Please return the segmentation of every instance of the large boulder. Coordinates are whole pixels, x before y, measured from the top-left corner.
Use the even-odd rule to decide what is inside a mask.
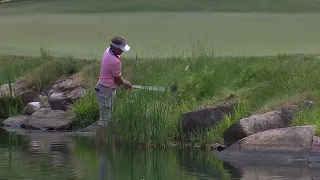
[[[235,103],[231,103],[212,108],[207,108],[195,111],[196,112],[190,112],[182,114],[181,125],[182,123],[182,131],[185,135],[189,135],[194,132],[198,130],[203,131],[201,132],[208,130],[208,128],[212,127],[223,120],[225,114],[227,114],[232,113],[237,106],[239,104]]]
[[[75,81],[73,77],[69,77],[69,78],[57,82],[48,92],[49,102],[51,109],[56,110],[67,110],[69,105],[73,104],[79,99],[85,95],[85,89]]]
[[[41,100],[39,94],[40,93],[34,92],[36,91],[29,89],[31,90],[26,90],[20,93],[20,97],[21,101],[24,106],[27,106],[28,103],[33,102],[40,102]]]
[[[311,108],[314,102],[305,102],[297,105],[285,106],[275,110],[263,114],[257,115],[253,115],[239,120],[230,126],[223,134],[225,143],[227,147],[245,137],[264,131],[272,129],[288,127],[291,123],[293,118],[293,114],[303,107]]]
[[[67,112],[60,110],[59,110],[40,109],[31,115],[26,119],[25,125],[25,129],[30,130],[70,130],[71,128],[70,126],[75,119],[73,114],[71,112],[67,111]]]
[[[311,147],[313,143],[313,138],[315,134],[315,126],[299,126],[295,127],[289,127],[285,128],[273,129],[261,132],[247,137],[241,140],[222,151],[217,154],[218,157],[228,162],[247,161],[257,161],[261,160],[265,162],[275,162],[288,163],[302,161],[308,164],[309,156],[309,152]]]
[[[23,128],[25,124],[25,120],[26,120],[28,116],[20,115],[18,116],[16,116],[10,117],[0,123],[0,127],[5,130],[13,129],[18,128]]]

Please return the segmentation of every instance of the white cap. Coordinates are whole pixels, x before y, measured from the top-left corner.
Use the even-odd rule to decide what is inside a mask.
[[[123,44],[121,45],[115,44],[111,42],[111,45],[116,48],[118,48],[125,52],[129,51],[130,50],[130,46],[127,44]]]

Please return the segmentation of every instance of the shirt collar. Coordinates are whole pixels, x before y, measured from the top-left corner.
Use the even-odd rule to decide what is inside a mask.
[[[109,52],[114,56],[120,59],[120,55],[115,55],[109,47]]]

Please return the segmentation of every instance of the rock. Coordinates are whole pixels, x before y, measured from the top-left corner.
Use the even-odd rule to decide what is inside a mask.
[[[72,77],[71,77],[59,82],[53,86],[52,87],[49,91],[48,95],[49,99],[49,102],[51,109],[56,110],[67,110],[67,106],[73,104],[79,99],[85,95],[85,89],[83,88],[74,81]]]
[[[27,106],[28,103],[33,102],[41,102],[41,101],[40,97],[38,93],[32,90],[26,90],[22,92],[21,91],[20,96],[21,100],[24,106]]]
[[[96,122],[95,122],[83,129],[78,130],[77,132],[95,132],[98,122],[97,120]]]
[[[28,130],[69,130],[71,129],[70,125],[71,125],[74,119],[74,115],[70,112],[66,112],[61,110],[56,110],[40,109],[31,115],[26,119],[25,128]]]
[[[310,151],[309,158],[309,166],[312,167],[320,167],[320,137],[316,136],[314,136],[313,139],[313,143]]]
[[[253,115],[239,120],[230,126],[223,134],[225,143],[227,147],[245,137],[264,131],[272,129],[288,127],[290,125],[293,118],[293,113],[297,111],[303,107],[307,107],[307,108],[311,107],[312,103],[307,102],[297,105],[282,107],[276,110],[259,115]]]
[[[39,102],[31,102],[27,104],[27,113],[30,115],[34,113],[35,112],[40,109],[41,105],[41,103]]]
[[[298,126],[296,127],[289,127],[269,130],[258,133],[247,137],[243,139],[232,145],[226,149],[218,153],[217,156],[222,159],[229,162],[236,161],[258,161],[260,160],[265,162],[276,161],[283,163],[290,163],[294,161],[299,161],[308,162],[309,156],[309,151],[312,145],[313,141],[313,137],[315,133],[315,126]]]
[[[18,94],[19,96],[20,91],[20,87],[18,83],[13,83],[11,84],[12,90],[10,95],[10,85],[8,84],[4,84],[0,86],[0,97],[3,96],[9,96],[13,95],[11,96],[16,97]]]
[[[189,112],[182,115],[182,131],[185,135],[189,135],[190,133],[195,131],[198,129],[202,131],[206,131],[208,128],[212,127],[223,120],[223,115],[229,113],[233,112],[237,105],[237,103],[233,103],[229,104],[223,105],[213,108],[207,108],[203,109],[193,112]]]
[[[6,130],[16,128],[23,128],[25,124],[25,120],[26,120],[28,116],[20,115],[22,116],[16,116],[10,117],[0,123],[0,127],[1,127]]]

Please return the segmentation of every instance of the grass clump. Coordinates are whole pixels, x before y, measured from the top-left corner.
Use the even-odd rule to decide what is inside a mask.
[[[291,124],[293,126],[298,126],[311,125],[315,125],[316,127],[316,132],[315,132],[317,136],[320,136],[320,105],[316,105],[315,107],[311,108],[303,108],[294,114],[293,120]]]
[[[7,87],[6,85],[0,87],[0,119],[5,118],[12,117],[10,116],[16,115],[22,112],[23,108],[23,106],[20,97],[15,94],[15,91],[11,83],[9,83]]]
[[[67,57],[69,58],[57,58],[50,60],[49,60],[45,63],[42,64],[36,68],[32,71],[25,74],[20,78],[18,82],[21,84],[21,88],[24,89],[32,89],[36,91],[37,92],[41,92],[47,88],[53,85],[57,80],[61,78],[70,76],[80,71],[84,66],[89,64],[92,61],[81,60],[71,57]]]
[[[171,102],[171,98],[167,94],[163,94],[163,92],[154,92],[146,90],[137,90],[132,92],[126,93],[119,93],[115,105],[115,134],[118,138],[121,145],[128,145],[132,147],[137,145],[141,146],[147,146],[151,145],[158,146],[163,146],[167,144],[169,140],[175,136],[177,131],[176,122],[173,120],[177,118],[176,117],[174,104]]]
[[[114,104],[114,119],[108,124],[108,131],[113,133],[119,146],[127,146],[131,147],[142,146],[163,146],[176,135],[177,128],[176,127],[176,122],[172,119],[176,119],[175,115],[177,115],[176,110],[169,95],[165,94],[162,92],[151,92],[147,90],[135,90],[137,91],[127,92],[119,91],[117,92]],[[73,111],[77,116],[77,120],[74,127],[78,129],[88,126],[99,119],[99,106],[93,90],[89,90],[86,96],[76,102],[73,106]]]
[[[85,96],[77,101],[73,106],[73,112],[76,114],[77,118],[73,125],[73,128],[76,130],[87,127],[99,119],[99,106],[96,98],[95,93],[93,89],[88,89]]]
[[[44,62],[37,57],[32,57],[14,56],[0,56],[0,85],[14,82],[20,77],[26,73],[31,71],[38,66]]]

